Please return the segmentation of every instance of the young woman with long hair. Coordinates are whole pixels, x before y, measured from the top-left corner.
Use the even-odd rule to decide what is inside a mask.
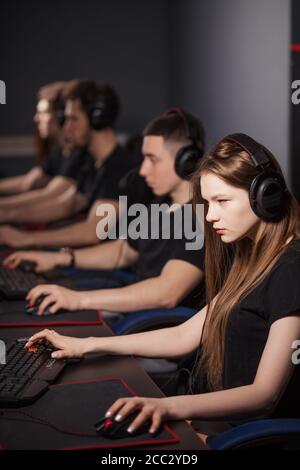
[[[60,158],[55,149],[60,149],[64,156],[68,156],[72,148],[72,143],[67,141],[63,133],[62,124],[64,113],[64,100],[63,93],[66,83],[64,82],[55,82],[43,86],[38,90],[36,98],[36,111],[34,117],[34,121],[36,126],[35,133],[36,155],[36,165],[30,170],[24,174],[5,178],[0,181],[0,194],[8,196],[26,192],[35,189],[45,187],[49,181],[49,177],[57,176],[53,172],[52,166],[50,159],[55,160],[57,166],[60,162]]]
[[[300,417],[299,387],[300,381],[300,366],[296,366],[295,341],[300,339],[300,225],[299,208],[296,201],[286,187],[279,165],[268,150],[242,133],[226,137],[203,158],[194,177],[194,203],[205,203],[205,228],[207,305],[191,319],[179,326],[127,336],[103,338],[70,338],[49,330],[41,331],[31,337],[26,347],[45,338],[51,342],[56,350],[52,355],[57,358],[80,356],[93,352],[166,358],[180,357],[198,350],[194,371],[194,394],[187,396],[177,396],[158,399],[139,397],[118,399],[106,413],[119,421],[134,411],[141,411],[129,426],[132,433],[147,419],[151,420],[150,432],[155,432],[165,419],[189,419],[225,421],[233,425],[239,422],[269,416]]]
[[[64,119],[64,108],[65,106],[63,93],[66,87],[66,82],[53,82],[42,87],[38,90],[37,95],[36,114],[35,112],[34,121],[36,125],[36,135],[37,157],[38,163],[43,163],[52,151],[54,147],[58,146],[62,148],[64,153],[67,149],[67,143],[64,137],[61,126]]]

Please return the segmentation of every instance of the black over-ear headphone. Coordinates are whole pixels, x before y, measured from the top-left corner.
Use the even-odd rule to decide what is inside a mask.
[[[104,95],[99,95],[93,104],[90,108],[87,113],[90,125],[92,129],[98,131],[108,127],[112,127],[114,123],[115,117],[113,108],[110,103],[108,98]]]
[[[171,108],[164,113],[165,116],[176,114],[180,116],[184,124],[187,138],[191,141],[191,144],[185,146],[180,149],[177,153],[175,159],[175,170],[178,176],[183,179],[189,179],[189,178],[195,170],[198,163],[202,156],[203,156],[204,150],[203,148],[199,146],[198,142],[200,138],[198,130],[189,119],[188,115],[180,108]]]
[[[259,173],[254,177],[249,190],[249,198],[252,210],[258,217],[267,221],[274,221],[279,220],[282,216],[285,203],[286,185],[282,176],[280,175],[262,146],[248,135],[241,133],[237,133],[226,136],[222,141],[231,141],[237,144],[245,150],[250,157],[255,167],[259,169]]]
[[[57,122],[59,126],[59,127],[63,127],[66,119],[65,114],[65,113],[64,109],[57,109],[55,110],[54,111],[54,115]]]
[[[57,95],[53,102],[52,107],[52,111],[55,119],[59,127],[63,127],[65,123],[66,118],[65,113],[65,101],[63,98],[63,93],[61,90]]]

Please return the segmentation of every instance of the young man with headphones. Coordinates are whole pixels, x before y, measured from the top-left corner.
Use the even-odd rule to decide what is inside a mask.
[[[170,308],[180,305],[192,307],[199,306],[203,299],[200,294],[203,277],[203,249],[187,249],[187,239],[183,229],[179,238],[172,222],[178,213],[191,198],[191,184],[188,178],[196,168],[203,154],[204,144],[204,130],[197,118],[179,109],[173,109],[150,122],[145,128],[142,151],[145,157],[139,171],[157,197],[152,204],[165,204],[164,211],[169,213],[171,222],[170,238],[164,239],[160,225],[157,238],[136,239],[128,234],[127,240],[122,239],[111,241],[96,247],[77,250],[71,253],[17,252],[6,259],[5,266],[14,268],[23,260],[36,261],[38,270],[45,270],[58,266],[75,265],[77,268],[107,270],[107,274],[113,269],[134,266],[135,277],[133,283],[126,286],[83,292],[69,290],[54,286],[39,286],[30,292],[29,298],[33,303],[41,293],[46,296],[39,310],[40,315],[49,303],[53,304],[50,309],[53,314],[60,308],[76,310],[84,305],[90,309],[100,309],[115,312],[131,312],[145,309]],[[100,278],[98,288],[107,287],[107,280],[102,270],[103,285]],[[153,223],[150,209],[148,215],[148,227]],[[172,211],[172,204],[177,204],[177,208]]]
[[[79,145],[87,144],[89,153],[93,158],[87,158],[83,164],[72,166],[72,172],[76,177],[76,185],[62,195],[55,205],[44,203],[27,212],[21,210],[15,211],[13,219],[8,219],[9,213],[3,213],[4,220],[12,220],[20,222],[51,222],[68,218],[83,210],[89,210],[87,217],[80,223],[54,230],[48,230],[33,232],[22,231],[8,227],[0,228],[0,243],[15,247],[23,247],[36,245],[53,246],[73,246],[93,244],[97,242],[96,225],[99,220],[96,216],[96,209],[101,202],[110,203],[118,207],[118,197],[120,192],[118,186],[119,181],[135,164],[134,157],[118,144],[115,126],[119,113],[119,99],[115,91],[110,85],[98,83],[92,80],[74,80],[69,84],[64,95],[66,101],[64,130],[67,138]]]

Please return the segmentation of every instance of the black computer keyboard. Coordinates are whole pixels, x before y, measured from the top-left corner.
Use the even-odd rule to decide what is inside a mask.
[[[16,300],[25,298],[30,289],[37,285],[45,282],[42,276],[36,275],[38,274],[23,271],[19,269],[7,269],[3,267],[0,267],[0,291],[3,296],[7,298]]]
[[[7,345],[6,358],[6,364],[0,364],[0,407],[20,407],[32,403],[44,393],[48,388],[50,383],[54,382],[66,364],[64,361],[55,359],[51,357],[52,347],[48,342],[44,342],[38,345],[35,352],[31,352],[24,348],[27,339],[21,338]]]

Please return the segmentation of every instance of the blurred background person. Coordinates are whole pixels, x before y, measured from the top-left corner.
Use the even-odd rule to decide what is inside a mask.
[[[8,226],[0,226],[0,243],[14,247],[23,247],[36,245],[51,246],[78,246],[97,243],[96,226],[100,219],[96,215],[96,208],[103,202],[112,204],[118,213],[118,198],[122,191],[119,185],[120,180],[138,163],[137,153],[128,151],[125,147],[119,144],[116,125],[120,109],[120,100],[118,95],[110,84],[97,82],[93,80],[73,80],[66,88],[64,96],[66,101],[64,130],[67,139],[79,146],[86,144],[91,158],[86,158],[82,166],[73,168],[77,178],[76,184],[52,201],[47,199],[34,205],[30,205],[30,211],[24,211],[23,207],[0,207],[0,222],[51,222],[67,219],[82,211],[86,212],[86,217],[75,225],[54,229],[33,232],[29,232]]]
[[[37,95],[36,112],[34,116],[34,121],[36,125],[36,157],[38,164],[25,174],[2,179],[0,182],[0,194],[11,194],[22,193],[30,190],[36,188],[44,187],[49,182],[50,178],[57,174],[59,167],[60,154],[56,149],[65,146],[63,151],[67,155],[71,150],[71,142],[67,142],[64,137],[62,128],[64,115],[64,106],[63,91],[65,86],[65,82],[59,81],[45,85],[38,90]]]

